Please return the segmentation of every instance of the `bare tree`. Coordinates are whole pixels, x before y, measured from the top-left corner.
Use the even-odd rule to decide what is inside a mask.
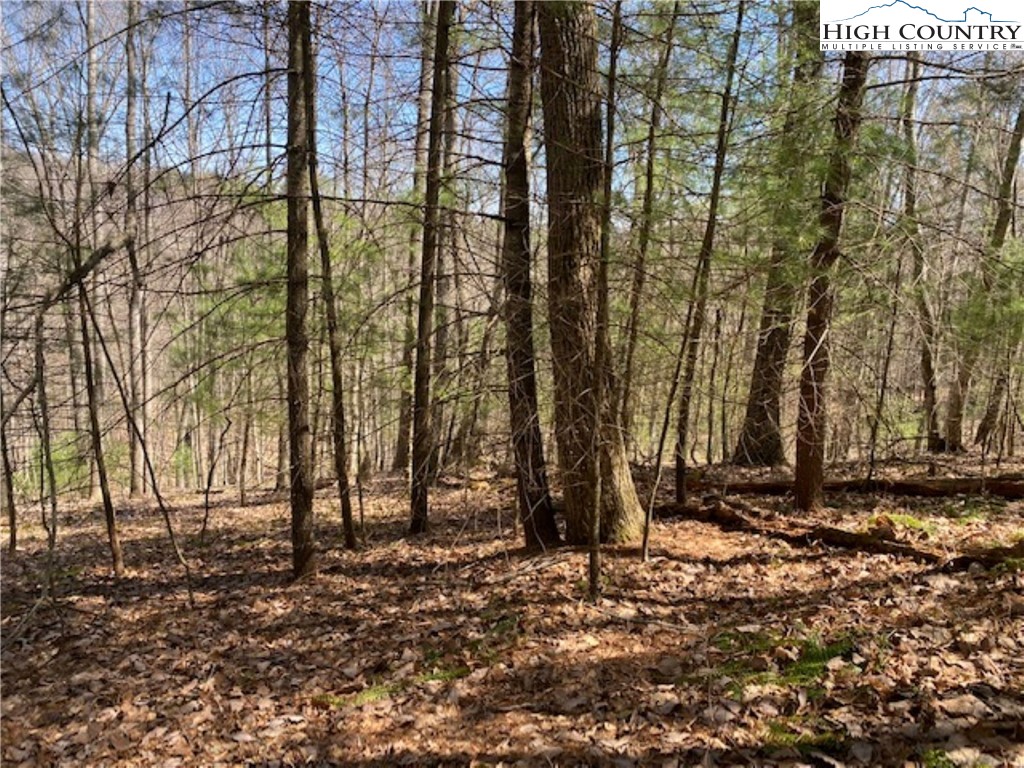
[[[312,76],[310,4],[307,0],[290,0],[288,8],[289,57],[288,88],[288,136],[287,199],[288,213],[286,338],[288,353],[288,403],[290,458],[291,531],[293,550],[293,572],[296,579],[314,573],[316,568],[313,511],[314,488],[309,410],[309,388],[307,362],[309,341],[306,323],[308,304],[308,217],[310,134],[310,110],[306,79]]]
[[[441,181],[442,135],[446,104],[448,99],[448,51],[449,31],[454,13],[454,0],[441,0],[438,10],[434,52],[433,81],[428,142],[422,255],[420,277],[413,411],[412,481],[410,532],[414,534],[425,532],[428,522],[428,491],[433,432],[430,420],[431,361],[431,339],[433,324],[436,259],[439,242],[439,201]]]
[[[804,341],[797,432],[795,491],[797,509],[808,511],[820,505],[822,498],[827,406],[825,387],[830,363],[830,341],[828,334],[832,318],[833,296],[830,273],[840,256],[839,241],[851,175],[851,156],[857,131],[861,122],[861,110],[870,55],[862,51],[850,51],[845,56],[836,112],[833,143],[821,200],[819,226],[822,234],[809,261],[813,276],[808,291],[807,323]]]
[[[719,207],[728,146],[733,97],[733,84],[736,72],[745,5],[745,0],[740,0],[737,9],[735,26],[727,58],[726,78],[722,94],[716,138],[715,160],[708,209],[708,214],[698,255],[697,267],[693,279],[693,293],[687,315],[686,331],[687,349],[682,381],[675,460],[676,500],[680,503],[686,502],[686,458],[693,387],[700,345],[707,312],[708,285],[719,214]]]

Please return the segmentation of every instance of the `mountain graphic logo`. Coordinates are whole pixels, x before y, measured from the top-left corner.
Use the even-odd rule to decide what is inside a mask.
[[[961,18],[944,18],[921,6],[910,3],[905,0],[895,0],[891,2],[872,6],[860,13],[850,17],[834,20],[834,22],[849,22],[860,18],[872,13],[890,9],[903,12],[919,12],[925,14],[935,21],[947,24],[965,24],[972,23],[999,24],[1014,23],[1016,20],[1004,19],[994,19],[992,13],[973,6],[964,9]],[[981,18],[972,19],[972,13]]]

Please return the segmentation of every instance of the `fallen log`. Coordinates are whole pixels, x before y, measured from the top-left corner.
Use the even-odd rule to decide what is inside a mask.
[[[876,479],[831,480],[824,483],[825,493],[884,493],[894,495],[940,498],[961,495],[989,495],[1011,500],[1024,499],[1024,480],[1020,480],[1018,474],[1005,477],[979,478],[929,478],[896,480]],[[792,492],[794,483],[790,480],[720,482],[701,480],[690,485],[691,489],[698,492],[714,492],[720,494],[751,495],[785,495]]]
[[[1024,540],[1021,540],[1010,546],[1001,546],[986,548],[978,548],[970,550],[963,555],[956,557],[944,564],[944,570],[966,570],[976,563],[987,569],[1002,565],[1010,561],[1019,561],[1024,560]]]
[[[685,518],[715,524],[726,530],[739,531],[781,540],[798,547],[822,546],[860,551],[872,554],[890,554],[909,558],[922,563],[941,566],[944,571],[965,571],[975,563],[990,568],[1012,559],[1024,558],[1024,540],[1011,546],[973,550],[950,560],[945,555],[919,548],[895,538],[895,531],[889,526],[883,524],[867,531],[853,531],[822,525],[795,531],[756,522],[744,512],[748,510],[768,521],[774,515],[745,505],[743,511],[733,508],[733,500],[711,497],[699,507],[692,505],[667,504],[654,508],[655,516],[659,518]]]

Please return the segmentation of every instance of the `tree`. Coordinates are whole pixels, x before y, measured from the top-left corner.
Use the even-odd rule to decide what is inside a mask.
[[[827,401],[825,389],[830,363],[830,341],[828,337],[834,300],[830,274],[841,253],[839,245],[845,206],[851,178],[851,158],[857,131],[862,120],[861,109],[871,55],[861,51],[852,51],[845,54],[842,81],[839,89],[832,148],[820,203],[819,227],[822,234],[810,258],[812,279],[808,289],[806,330],[804,340],[797,431],[795,490],[797,509],[807,511],[820,505],[823,491]]]
[[[427,162],[428,121],[431,101],[433,56],[436,31],[433,26],[435,3],[426,1],[422,7],[420,68],[418,84],[417,109],[413,179],[413,199],[418,203],[425,194],[425,174]],[[416,261],[417,249],[422,249],[422,226],[410,226],[408,246],[408,272],[410,284],[405,309],[401,366],[407,381],[412,381],[414,374],[414,354],[416,347],[415,302],[412,295],[412,287],[416,279]],[[413,397],[407,383],[403,383],[400,396],[396,445],[392,467],[395,471],[408,472],[410,455],[410,443],[413,415]]]
[[[630,435],[633,412],[633,385],[635,357],[640,326],[641,306],[648,266],[648,255],[654,223],[655,171],[657,156],[656,143],[664,110],[663,97],[673,46],[673,39],[681,9],[680,1],[676,0],[671,11],[655,76],[655,86],[651,101],[651,111],[645,144],[645,155],[644,188],[637,239],[637,249],[629,297],[629,312],[625,334],[625,348],[623,354],[621,389],[618,406],[620,413],[618,420],[624,433]]]
[[[431,337],[433,326],[435,275],[439,239],[442,136],[445,109],[448,98],[448,50],[449,30],[454,13],[454,0],[441,0],[438,7],[428,143],[423,235],[413,403],[413,437],[411,511],[410,534],[425,533],[428,522],[428,491],[433,432],[430,421],[431,356]]]
[[[504,310],[507,333],[506,353],[511,436],[515,461],[519,510],[527,547],[543,547],[557,544],[560,539],[548,486],[538,408],[533,331],[529,204],[530,194],[527,137],[532,100],[531,80],[535,31],[535,8],[532,0],[515,3],[511,56],[509,60],[507,122],[503,162],[505,185],[502,257],[502,276],[506,294]]]
[[[287,201],[288,211],[286,339],[287,347],[287,383],[290,459],[291,534],[293,550],[293,573],[296,578],[312,575],[316,570],[313,510],[314,489],[309,411],[309,389],[307,363],[309,341],[306,325],[308,302],[308,216],[310,137],[311,131],[307,79],[312,77],[310,6],[309,0],[290,0],[288,8],[288,128]]]
[[[999,263],[1000,254],[1009,231],[1013,209],[1012,201],[1014,181],[1021,154],[1022,139],[1024,139],[1024,103],[1017,113],[1003,161],[996,197],[996,216],[985,248],[980,281],[971,291],[967,299],[968,306],[983,301],[994,289],[995,266]],[[960,357],[955,380],[951,386],[945,429],[946,448],[950,451],[963,451],[963,420],[967,395],[981,351],[982,344],[978,343],[979,339],[973,339],[965,345]],[[985,443],[995,420],[994,414],[988,418],[983,418],[976,435],[976,443]],[[995,392],[999,394],[995,400],[1001,402],[1005,384],[999,385],[998,378]],[[993,412],[998,412],[998,403]]]
[[[128,0],[125,36],[126,70],[125,150],[126,162],[124,177],[126,194],[125,219],[126,247],[130,270],[130,282],[128,304],[128,365],[131,419],[141,428],[138,433],[133,429],[129,429],[130,493],[133,497],[142,496],[145,485],[145,469],[143,457],[144,423],[143,415],[144,389],[145,330],[143,284],[139,253],[142,247],[142,230],[138,208],[135,165],[138,76],[136,62],[136,41],[139,0]]]
[[[785,462],[785,452],[780,427],[780,409],[786,360],[790,346],[797,285],[792,273],[797,260],[796,234],[792,222],[807,199],[809,167],[808,157],[813,141],[812,117],[808,112],[810,89],[819,78],[823,60],[818,50],[818,8],[812,3],[798,2],[792,4],[791,32],[793,69],[784,122],[777,138],[774,168],[781,191],[779,204],[775,207],[771,226],[772,246],[754,362],[742,429],[732,456],[733,463],[750,466],[774,466]]]
[[[676,486],[676,499],[678,503],[686,503],[686,461],[692,393],[698,354],[707,312],[708,284],[717,228],[722,185],[727,153],[733,96],[733,83],[735,75],[744,15],[744,0],[740,0],[737,9],[735,27],[728,54],[725,84],[721,96],[721,103],[716,136],[715,158],[707,217],[698,256],[697,268],[693,277],[693,293],[687,315],[686,334],[686,358],[683,373],[675,460]]]
[[[592,477],[600,477],[601,530],[604,541],[630,542],[642,532],[643,514],[630,473],[621,432],[612,429],[595,440],[595,433],[608,415],[598,415],[595,402],[596,306],[593,277],[599,262],[604,168],[601,107],[603,101],[597,64],[596,19],[593,5],[582,3],[542,3],[538,6],[541,52],[541,82],[548,205],[548,304],[554,378],[558,459],[565,498],[566,536],[571,543],[588,542],[595,498]]]
[[[944,445],[939,432],[936,373],[934,362],[936,339],[936,324],[924,284],[926,263],[923,244],[920,236],[917,207],[918,189],[918,160],[917,137],[914,125],[920,70],[920,58],[915,52],[908,53],[906,72],[907,85],[903,100],[901,120],[906,157],[903,173],[903,215],[907,241],[912,257],[913,291],[920,331],[920,370],[923,393],[923,421],[927,452],[939,452]]]
[[[332,391],[331,424],[334,463],[342,517],[344,539],[346,548],[354,550],[357,546],[353,517],[348,474],[349,453],[347,444],[344,393],[343,365],[338,313],[335,299],[330,251],[317,175],[317,158],[315,129],[316,121],[314,107],[315,92],[313,67],[309,66],[304,73],[305,96],[310,129],[309,146],[309,179],[322,273],[323,299],[330,360]]]

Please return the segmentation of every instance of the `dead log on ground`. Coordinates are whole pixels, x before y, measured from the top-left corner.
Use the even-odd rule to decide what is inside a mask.
[[[979,478],[929,478],[896,480],[880,479],[867,480],[863,479],[825,481],[824,487],[825,493],[884,493],[894,495],[940,498],[961,495],[989,495],[1011,500],[1024,499],[1024,482],[1016,474],[1003,477]],[[699,481],[690,487],[695,491],[742,495],[785,495],[792,492],[794,483],[790,480],[770,480],[766,481],[718,482]]]
[[[819,545],[876,554],[890,554],[910,558],[919,562],[941,566],[944,571],[964,571],[976,563],[988,569],[1011,560],[1024,559],[1024,539],[1009,547],[996,547],[972,550],[953,559],[947,559],[944,555],[917,547],[895,539],[895,533],[891,527],[883,525],[861,532],[826,526],[816,526],[799,532],[757,522],[750,516],[751,512],[767,521],[773,517],[772,513],[757,509],[745,504],[739,510],[732,501],[713,496],[706,499],[702,506],[673,504],[660,505],[653,510],[658,519],[681,518],[713,523],[726,530],[739,531],[781,540],[795,546],[808,547]]]

